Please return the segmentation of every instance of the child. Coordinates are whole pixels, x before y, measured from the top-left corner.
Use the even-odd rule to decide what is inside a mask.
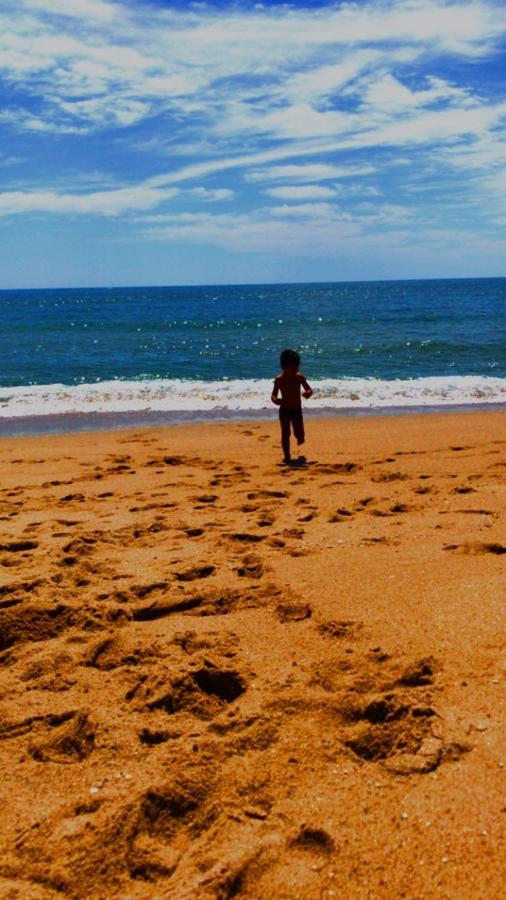
[[[285,465],[291,463],[290,446],[290,428],[291,426],[298,445],[303,444],[305,439],[301,400],[301,387],[304,388],[303,395],[307,400],[314,394],[312,389],[299,369],[300,357],[294,350],[286,349],[281,353],[280,364],[283,372],[276,377],[271,397],[272,402],[279,407],[279,415],[281,430],[281,439]],[[281,392],[281,399],[277,396]]]

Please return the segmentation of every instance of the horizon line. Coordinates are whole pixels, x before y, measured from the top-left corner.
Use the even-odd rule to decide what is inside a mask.
[[[175,289],[206,288],[251,287],[276,287],[290,285],[310,286],[315,285],[350,284],[399,283],[449,281],[471,281],[502,280],[506,279],[506,275],[489,275],[485,276],[454,276],[432,277],[427,276],[403,278],[379,278],[333,279],[301,281],[235,282],[200,282],[180,284],[163,283],[157,284],[113,284],[91,285],[61,285],[30,287],[0,287],[0,293],[30,291],[47,291],[98,290]]]

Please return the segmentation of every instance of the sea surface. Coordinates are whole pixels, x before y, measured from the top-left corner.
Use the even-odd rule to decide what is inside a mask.
[[[296,348],[302,356],[301,368],[316,391],[308,407],[321,411],[359,412],[445,408],[506,404],[506,278],[234,286],[166,287],[0,291],[0,425],[4,434],[86,427],[86,423],[113,425],[149,421],[181,421],[194,418],[260,415],[273,410],[270,400],[271,383],[279,368],[279,352],[286,347]]]

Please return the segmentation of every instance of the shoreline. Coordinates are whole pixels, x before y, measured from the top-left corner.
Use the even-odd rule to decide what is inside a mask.
[[[91,432],[114,432],[136,428],[154,428],[168,426],[201,425],[278,421],[275,407],[271,410],[235,410],[155,411],[67,413],[38,416],[0,417],[0,438],[59,435],[67,435]],[[470,403],[464,404],[368,407],[356,408],[352,407],[342,408],[325,407],[319,408],[303,407],[304,419],[363,419],[446,414],[493,413],[506,411],[506,403]]]

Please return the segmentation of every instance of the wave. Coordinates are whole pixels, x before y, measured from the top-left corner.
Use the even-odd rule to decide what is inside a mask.
[[[218,413],[257,411],[273,408],[270,399],[272,381],[267,379],[249,380],[204,381],[173,379],[117,380],[71,386],[56,384],[0,388],[0,418],[41,416],[71,413],[168,412],[183,413],[214,412]],[[455,376],[422,377],[413,379],[385,380],[369,378],[325,379],[312,381],[315,393],[308,406],[318,409],[370,409],[392,407],[438,407],[492,403],[506,403],[506,378],[467,375]]]

